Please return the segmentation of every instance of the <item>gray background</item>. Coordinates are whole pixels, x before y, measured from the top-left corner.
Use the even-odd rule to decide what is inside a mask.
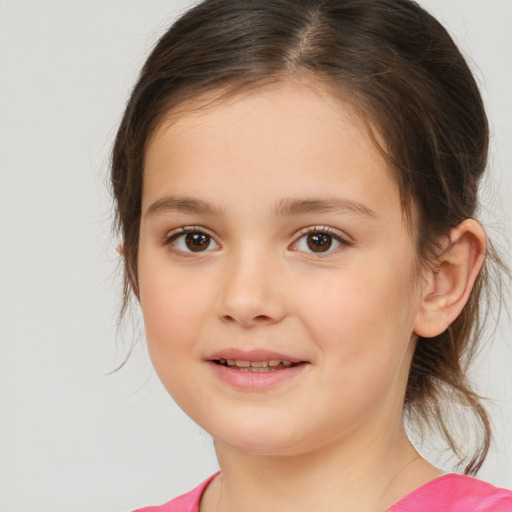
[[[217,469],[210,440],[173,404],[152,372],[142,340],[127,365],[114,375],[106,375],[122,361],[133,339],[140,337],[140,320],[136,311],[121,335],[115,331],[121,289],[117,266],[116,241],[111,233],[111,204],[107,184],[109,152],[117,124],[138,69],[154,43],[176,15],[192,3],[187,1],[140,0],[71,2],[63,0],[0,0],[0,416],[0,512],[114,512],[165,501],[193,487]],[[473,64],[484,95],[492,125],[491,177],[486,184],[482,216],[493,238],[511,239],[512,197],[512,96],[510,86],[512,79],[512,0],[423,0],[423,4],[445,23]],[[511,322],[503,318],[490,351],[485,351],[475,372],[481,392],[492,399],[497,442],[480,476],[500,486],[512,488],[512,425]]]

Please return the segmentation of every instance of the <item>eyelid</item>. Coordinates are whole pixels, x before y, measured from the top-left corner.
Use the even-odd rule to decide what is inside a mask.
[[[350,237],[343,232],[328,226],[320,225],[316,225],[303,228],[299,231],[295,240],[290,246],[293,250],[298,251],[297,249],[293,249],[293,246],[297,244],[303,237],[315,233],[323,233],[331,236],[342,245],[341,247],[323,252],[314,253],[313,251],[305,253],[312,254],[316,257],[327,257],[337,252],[344,247],[350,247],[354,245],[354,243],[350,238]]]
[[[170,251],[181,256],[192,256],[190,255],[198,256],[212,251],[212,249],[208,248],[203,251],[193,252],[195,251],[184,251],[173,246],[173,242],[180,236],[190,233],[201,233],[208,236],[216,245],[215,249],[220,247],[220,245],[212,234],[206,229],[200,226],[180,226],[180,227],[172,230],[166,233],[161,241],[162,245],[168,246]]]
[[[191,232],[202,232],[210,236],[206,229],[199,226],[187,226],[183,225],[170,231],[166,232],[162,239],[163,244],[169,243],[172,238],[177,235],[190,233]]]

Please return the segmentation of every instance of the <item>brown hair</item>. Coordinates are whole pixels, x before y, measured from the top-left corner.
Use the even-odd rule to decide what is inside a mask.
[[[428,263],[440,252],[439,240],[464,219],[475,216],[478,184],[486,165],[488,148],[488,123],[477,85],[464,59],[446,30],[415,2],[408,0],[212,0],[206,0],[184,14],[161,38],[146,62],[126,108],[113,149],[112,182],[117,209],[117,226],[123,238],[125,270],[123,313],[132,290],[138,296],[137,259],[145,146],[156,125],[170,109],[207,91],[220,91],[228,94],[291,77],[312,77],[334,90],[347,92],[370,127],[376,127],[383,141],[383,150],[398,184],[403,206],[416,241],[419,261]],[[463,464],[464,459],[449,425],[445,410],[448,404],[457,404],[473,413],[480,432],[477,446],[465,468],[467,474],[476,474],[488,451],[491,435],[489,419],[480,399],[472,390],[466,378],[467,365],[475,353],[482,331],[480,305],[488,284],[489,257],[493,257],[492,247],[463,313],[447,330],[435,338],[418,340],[405,397],[405,413],[423,425],[437,427]],[[414,227],[411,214],[414,209]]]

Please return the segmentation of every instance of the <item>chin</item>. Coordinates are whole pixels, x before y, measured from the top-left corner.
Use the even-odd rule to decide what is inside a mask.
[[[275,426],[280,424],[273,423],[272,425],[266,425],[265,428],[261,425],[236,425],[231,429],[212,429],[210,432],[216,444],[219,443],[239,452],[247,454],[263,456],[291,456],[310,451],[314,448],[311,438],[304,433],[290,431],[290,428]]]

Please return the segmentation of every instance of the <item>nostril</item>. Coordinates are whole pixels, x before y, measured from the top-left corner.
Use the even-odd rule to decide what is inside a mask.
[[[222,316],[222,318],[224,321],[232,323],[232,322],[245,324],[262,323],[267,323],[272,321],[271,317],[267,315],[258,315],[252,318],[243,318],[241,314],[239,318],[227,314]]]
[[[265,315],[257,315],[254,320],[257,321],[267,321],[271,318]]]

